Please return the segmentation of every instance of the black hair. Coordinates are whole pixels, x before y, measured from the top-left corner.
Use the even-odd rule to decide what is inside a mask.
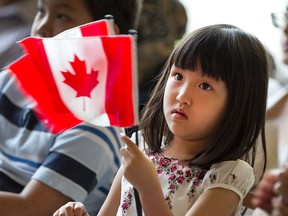
[[[128,33],[130,29],[136,29],[137,25],[139,21],[139,17],[142,5],[142,0],[84,0],[86,4],[89,11],[90,11],[93,18],[95,20],[103,19],[106,15],[112,15],[114,18],[114,22],[118,25],[121,34],[126,34]]]

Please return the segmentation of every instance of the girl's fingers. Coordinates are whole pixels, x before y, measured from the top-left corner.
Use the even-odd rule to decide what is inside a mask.
[[[140,153],[141,153],[141,152],[138,147],[129,137],[124,134],[120,134],[120,137],[121,139],[127,146],[123,148],[124,151],[123,151],[125,155],[125,151],[129,151],[131,153],[134,155],[136,155]],[[122,151],[121,152],[122,154]]]

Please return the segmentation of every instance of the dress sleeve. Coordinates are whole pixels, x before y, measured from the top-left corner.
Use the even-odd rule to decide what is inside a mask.
[[[253,168],[246,162],[242,160],[237,160],[235,161],[227,161],[212,165],[210,170],[206,174],[203,181],[203,187],[204,191],[214,188],[224,188],[233,191],[239,195],[241,204],[243,199],[252,187],[255,181],[255,177],[253,172]]]

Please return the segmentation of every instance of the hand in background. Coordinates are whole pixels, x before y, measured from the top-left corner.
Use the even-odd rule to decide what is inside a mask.
[[[275,184],[273,190],[274,188],[274,193],[277,194],[277,197],[273,197],[272,200],[272,216],[287,216],[288,214],[288,168],[287,166],[279,173],[278,180]]]
[[[89,216],[84,205],[80,202],[68,202],[68,203],[59,208],[53,215],[54,216]]]
[[[255,190],[254,197],[253,195],[252,201],[252,205],[256,208],[260,208],[264,210],[268,213],[271,213],[272,211],[272,199],[277,195],[274,191],[274,186],[278,179],[279,170],[276,171],[270,171],[265,173],[263,178],[258,185]]]
[[[255,208],[260,208],[264,210],[272,216],[288,216],[288,166],[283,169],[279,169],[271,171],[266,172],[263,178],[255,190],[254,196],[252,199],[252,203]]]

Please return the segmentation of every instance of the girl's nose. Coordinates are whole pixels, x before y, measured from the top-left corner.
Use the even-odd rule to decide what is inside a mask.
[[[192,103],[192,97],[191,90],[190,90],[187,88],[183,87],[179,92],[176,98],[176,99],[180,105],[181,106],[185,106],[183,105],[190,106]]]

